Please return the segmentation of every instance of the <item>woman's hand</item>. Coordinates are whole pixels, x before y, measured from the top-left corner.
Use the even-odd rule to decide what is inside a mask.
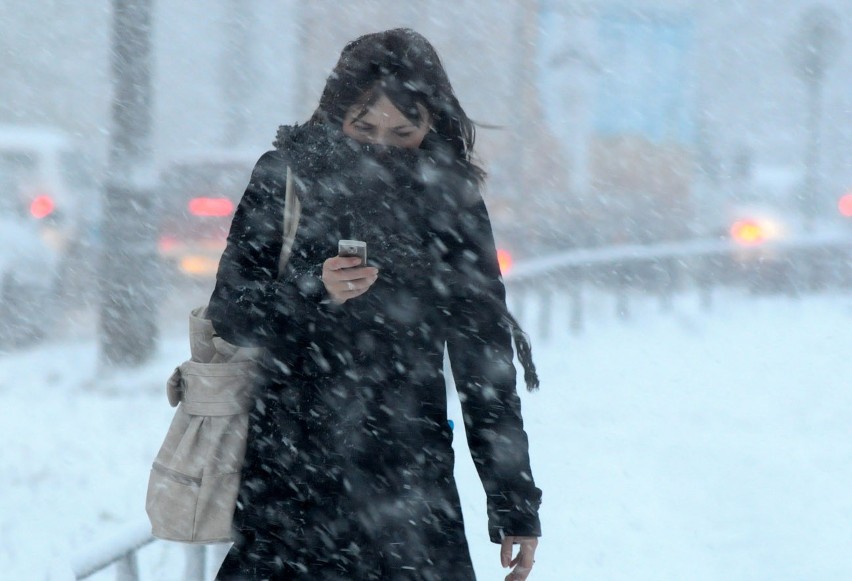
[[[360,257],[343,257],[338,256],[327,259],[323,264],[322,281],[328,293],[337,304],[342,304],[348,300],[364,294],[376,281],[378,277],[378,269],[374,267],[357,267],[360,263]]]
[[[529,575],[534,563],[535,552],[538,544],[538,537],[512,536],[507,536],[502,539],[501,548],[501,563],[504,568],[509,567],[515,567],[506,577],[504,581],[525,581]],[[519,544],[520,548],[517,556],[512,560],[513,544]]]

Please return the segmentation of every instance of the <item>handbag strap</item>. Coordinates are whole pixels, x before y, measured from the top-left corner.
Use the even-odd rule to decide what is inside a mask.
[[[285,202],[284,206],[283,227],[283,242],[278,263],[278,278],[282,276],[292,251],[301,212],[301,205],[295,190],[294,176],[292,171],[288,165],[286,176]]]

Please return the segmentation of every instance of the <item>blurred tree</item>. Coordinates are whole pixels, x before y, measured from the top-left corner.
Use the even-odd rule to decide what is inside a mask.
[[[151,160],[151,0],[113,0],[113,41],[112,62],[113,84],[112,123],[109,156],[109,166],[105,189],[102,231],[103,243],[100,268],[101,304],[99,321],[101,356],[107,365],[137,365],[149,359],[155,350],[157,338],[155,293],[156,287],[156,257],[150,195],[153,183]]]
[[[249,98],[256,89],[254,63],[252,51],[253,3],[247,3],[240,0],[226,0],[225,25],[226,50],[221,60],[222,70],[221,79],[226,110],[225,129],[223,136],[223,145],[228,148],[243,145],[250,122]]]

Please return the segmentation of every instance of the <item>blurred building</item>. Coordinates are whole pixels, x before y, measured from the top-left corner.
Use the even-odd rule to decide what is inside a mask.
[[[189,150],[229,146],[259,155],[271,146],[277,124],[305,120],[315,106],[326,77],[345,43],[362,33],[404,25],[420,31],[438,47],[463,106],[479,124],[478,148],[489,172],[489,206],[500,238],[512,247],[538,249],[682,237],[737,184],[731,177],[741,152],[748,151],[756,165],[799,166],[806,137],[806,91],[794,77],[784,51],[799,15],[811,0],[634,0],[524,0],[504,1],[444,0],[361,0],[344,3],[330,0],[184,0],[155,3],[155,157],[161,162]],[[109,130],[110,75],[109,71],[110,0],[70,3],[53,0],[7,0],[0,10],[0,95],[0,122],[59,126],[104,154]],[[838,24],[847,41],[827,77],[824,94],[823,182],[828,192],[852,190],[848,128],[852,118],[852,101],[843,81],[852,73],[852,31],[847,0],[823,0],[843,17]]]
[[[571,162],[571,180],[551,195],[570,200],[570,213],[562,217],[566,227],[556,245],[582,246],[602,244],[647,242],[691,236],[691,189],[694,171],[695,123],[693,36],[696,15],[687,2],[639,2],[629,5],[607,2],[566,3],[550,0],[540,3],[539,76],[545,116]],[[553,227],[553,237],[558,237],[559,230]]]

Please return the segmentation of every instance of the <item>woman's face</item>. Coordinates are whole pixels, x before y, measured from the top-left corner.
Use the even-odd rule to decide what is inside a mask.
[[[417,107],[420,112],[420,124],[415,124],[403,115],[386,96],[382,95],[375,103],[367,107],[365,112],[363,105],[354,105],[348,109],[344,118],[343,129],[344,134],[359,142],[414,149],[419,148],[424,138],[430,129],[431,119],[425,108],[418,103]]]

